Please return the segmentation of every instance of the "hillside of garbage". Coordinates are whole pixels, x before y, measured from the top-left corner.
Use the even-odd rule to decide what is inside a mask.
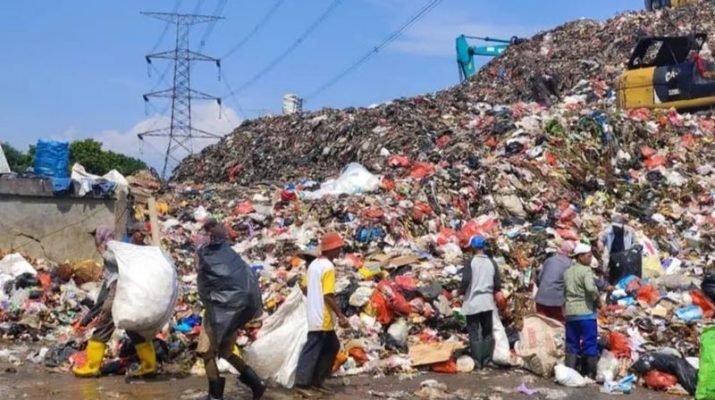
[[[492,105],[537,102],[549,106],[566,97],[576,92],[587,92],[589,105],[610,108],[615,80],[622,70],[639,38],[644,36],[686,34],[697,32],[712,32],[715,4],[702,2],[695,6],[664,10],[656,13],[627,12],[604,22],[579,20],[537,35],[526,42],[509,48],[503,55],[491,61],[467,83],[432,94],[396,100],[369,108],[328,109],[295,115],[270,117],[246,121],[232,133],[218,143],[187,159],[175,170],[174,181],[255,183],[303,178],[322,179],[337,173],[349,162],[358,161],[374,170],[382,167],[381,159],[386,152],[403,153],[413,159],[452,162],[455,156],[445,153],[440,140],[444,135],[457,135],[452,145],[468,146],[485,141],[491,136],[503,137],[514,131],[507,123],[474,126],[474,117],[489,112],[482,109],[484,102]]]
[[[273,382],[291,386],[290,363],[306,334],[297,283],[323,233],[336,230],[347,239],[346,255],[337,262],[337,295],[351,327],[339,331],[343,347],[334,369],[340,375],[371,373],[412,373],[417,369],[451,373],[471,371],[473,365],[460,349],[466,341],[465,319],[457,291],[470,237],[484,236],[503,278],[506,301],[495,320],[495,362],[503,366],[520,367],[547,378],[553,376],[564,351],[564,326],[533,316],[535,280],[542,262],[566,241],[583,241],[593,245],[598,263],[602,262],[603,236],[615,214],[625,218],[640,247],[641,278],[630,276],[615,282],[598,317],[605,362],[599,368],[606,392],[627,392],[635,371],[650,386],[691,395],[695,390],[700,337],[715,313],[715,190],[715,119],[711,111],[680,113],[674,110],[615,110],[613,85],[639,36],[714,30],[715,5],[710,3],[653,13],[625,13],[604,22],[577,21],[538,35],[489,63],[469,82],[438,93],[394,101],[374,107],[331,110],[247,121],[221,142],[184,161],[175,172],[171,190],[161,193],[157,184],[142,184],[145,194],[158,196],[162,242],[180,272],[179,298],[172,323],[160,336],[163,366],[201,374],[202,367],[191,351],[200,332],[201,308],[196,292],[195,249],[207,240],[200,228],[210,216],[222,221],[237,249],[260,278],[266,312],[262,320],[248,327],[238,340],[250,364]],[[57,342],[26,359],[55,367],[70,363],[88,330],[75,326],[96,292],[97,265],[57,264],[10,254],[0,260],[1,295],[0,332],[4,337]],[[139,220],[148,219],[147,205],[135,204],[133,212]],[[121,357],[121,342],[109,350]]]

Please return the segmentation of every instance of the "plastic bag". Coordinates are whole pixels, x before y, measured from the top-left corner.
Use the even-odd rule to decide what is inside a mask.
[[[33,266],[25,260],[23,256],[17,253],[13,253],[6,256],[0,260],[0,273],[10,275],[13,279],[23,274],[28,273],[35,277],[37,273]]]
[[[307,340],[308,328],[306,311],[302,294],[298,288],[294,288],[280,307],[264,321],[255,341],[243,349],[243,355],[247,363],[252,366],[261,377],[289,389],[293,386],[299,357],[303,347]]]
[[[715,400],[715,325],[704,329],[700,339],[701,348],[700,352],[698,380],[696,399],[701,400]]]
[[[636,275],[639,279],[642,275],[642,245],[635,245],[630,249],[623,252],[615,253],[610,253],[608,266],[609,274],[609,281],[613,283],[618,281],[622,278],[629,275]]]
[[[564,386],[571,387],[583,387],[590,383],[589,379],[585,378],[576,371],[564,365],[560,364],[555,366],[554,371],[555,377],[555,381],[560,384]]]
[[[376,191],[380,185],[380,178],[368,171],[365,167],[358,163],[350,163],[345,168],[337,179],[330,179],[323,183],[318,191],[312,192],[304,192],[305,198],[309,200],[319,199],[327,195],[332,195],[336,196],[344,194],[352,195]]]
[[[703,281],[701,285],[701,288],[703,292],[711,301],[715,301],[715,272],[709,271],[705,273]]]
[[[220,242],[212,242],[199,249],[198,253],[199,259],[197,282],[198,293],[206,309],[206,318],[211,327],[216,340],[220,344],[234,332],[251,320],[261,315],[262,311],[262,298],[257,278],[251,269],[227,241]]]
[[[608,351],[603,351],[597,365],[597,382],[614,381],[617,376],[620,365],[619,361],[612,353]]]
[[[620,357],[631,358],[631,353],[630,342],[628,338],[624,334],[617,332],[609,332],[607,336],[608,342],[608,348],[616,357]]]
[[[495,341],[494,351],[492,357],[492,361],[496,364],[502,366],[520,367],[523,366],[523,361],[511,351],[507,334],[500,317],[498,309],[492,312],[493,322],[493,333]]]
[[[38,140],[34,158],[33,168],[36,175],[60,178],[65,178],[69,177],[69,144],[65,142]]]
[[[10,168],[1,145],[0,146],[0,174],[5,174],[10,173],[12,172]]]
[[[129,330],[149,336],[162,327],[170,318],[173,314],[178,291],[177,275],[173,264],[158,247],[146,246],[139,246],[110,240],[108,244],[108,250],[113,253],[118,265],[118,276],[116,292],[112,307],[112,315],[116,326],[121,329]]]
[[[702,291],[698,290],[691,290],[690,294],[693,304],[698,306],[702,309],[704,318],[711,318],[715,313],[715,306],[705,295]]]
[[[677,384],[678,380],[676,376],[656,370],[652,370],[645,374],[644,378],[646,386],[652,389],[657,390],[666,390]]]
[[[563,346],[565,342],[565,333],[564,326],[556,320],[551,319],[538,315],[527,317],[523,319],[523,328],[520,334],[521,340],[516,344],[515,348],[517,355],[524,359],[525,368],[538,375],[544,377],[550,377],[554,370],[554,366],[563,358],[564,354]]]
[[[455,374],[458,372],[457,363],[453,358],[447,361],[431,365],[431,369],[433,372],[449,374]]]
[[[674,375],[678,378],[678,383],[691,395],[695,394],[698,380],[698,371],[691,365],[685,359],[671,355],[659,353],[649,353],[641,356],[631,367],[631,370],[643,375],[652,370],[656,370]]]
[[[691,306],[679,308],[674,311],[677,317],[684,321],[689,322],[697,321],[703,319],[703,311],[700,307],[696,305]]]

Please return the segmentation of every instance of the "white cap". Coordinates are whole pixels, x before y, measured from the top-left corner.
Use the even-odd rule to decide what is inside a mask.
[[[573,255],[576,256],[584,254],[591,253],[592,249],[591,246],[583,243],[578,243],[573,252]]]

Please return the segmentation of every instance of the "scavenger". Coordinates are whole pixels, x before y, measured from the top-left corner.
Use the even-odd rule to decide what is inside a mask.
[[[112,315],[112,308],[115,296],[118,276],[118,264],[113,254],[107,250],[108,242],[114,240],[114,231],[111,227],[102,225],[95,229],[94,234],[97,252],[103,257],[104,267],[104,276],[102,286],[94,306],[82,320],[79,325],[85,328],[98,314],[98,320],[91,338],[86,345],[87,361],[83,367],[76,367],[72,370],[76,377],[95,377],[101,375],[101,367],[107,342],[111,339],[115,327]],[[127,335],[134,345],[140,364],[138,369],[129,373],[130,377],[147,378],[156,374],[157,366],[155,350],[151,340],[136,332],[126,331]],[[147,232],[143,223],[137,223],[129,230],[131,243],[137,245],[144,245]]]
[[[545,260],[542,269],[537,278],[538,290],[535,299],[537,313],[546,317],[554,319],[562,323],[565,323],[563,308],[565,300],[564,295],[564,273],[572,264],[572,260],[570,256],[574,248],[574,243],[570,241],[564,241],[561,246],[559,251]]]
[[[308,317],[308,337],[299,357],[295,381],[295,388],[297,393],[305,397],[315,397],[321,394],[329,394],[333,392],[324,386],[325,381],[329,376],[333,365],[340,348],[340,343],[335,331],[335,325],[336,319],[341,326],[348,326],[347,317],[342,313],[335,296],[335,268],[333,261],[340,255],[345,243],[342,237],[337,232],[328,232],[322,236],[320,246],[321,256],[311,262],[301,284],[304,293],[307,297],[306,306]]]
[[[197,250],[198,264],[197,279],[199,296],[205,308],[205,316],[202,323],[202,331],[197,348],[197,352],[204,362],[209,389],[209,400],[222,400],[225,387],[225,378],[220,376],[216,360],[217,356],[226,360],[240,373],[239,381],[250,388],[254,400],[261,399],[267,387],[257,374],[234,350],[239,329],[252,320],[260,316],[263,311],[262,300],[258,281],[253,272],[237,252],[232,249],[224,226],[211,218],[204,225],[204,230],[209,234],[209,242]]]
[[[485,252],[487,242],[483,237],[477,236],[470,239],[470,246],[474,253],[473,259],[466,262],[462,270],[462,281],[459,290],[460,294],[464,295],[462,310],[467,319],[467,328],[469,335],[471,355],[479,369],[485,367],[491,360],[495,345],[493,333],[493,311],[496,307],[495,294],[501,290],[501,281],[498,266]]]

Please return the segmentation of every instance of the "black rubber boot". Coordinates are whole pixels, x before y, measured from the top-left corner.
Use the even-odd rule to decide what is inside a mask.
[[[475,368],[480,369],[484,366],[482,362],[483,356],[483,351],[484,345],[482,341],[470,340],[470,350],[471,356],[475,362]]]
[[[208,400],[222,400],[224,399],[223,395],[225,386],[225,378],[220,378],[214,381],[209,380],[209,395]]]
[[[566,366],[576,371],[579,371],[579,356],[575,354],[566,354],[565,359],[565,366]]]
[[[495,346],[495,339],[491,338],[493,339],[488,339],[484,340],[484,348],[482,356],[482,362],[483,368],[491,364]]]
[[[265,392],[267,387],[261,379],[254,370],[249,367],[241,374],[238,380],[250,388],[252,392],[253,396],[253,400],[258,400],[262,398]]]
[[[586,367],[585,370],[585,376],[586,376],[595,381],[597,376],[598,369],[598,365],[599,357],[586,357],[585,360]]]

